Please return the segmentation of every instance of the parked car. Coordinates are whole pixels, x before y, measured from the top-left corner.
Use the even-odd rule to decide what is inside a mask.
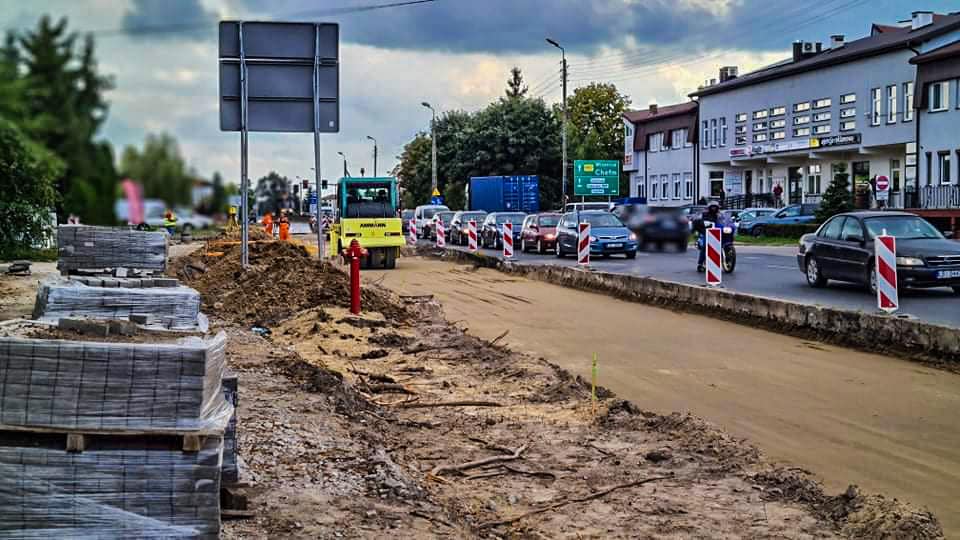
[[[495,212],[487,215],[479,232],[479,242],[481,247],[488,247],[498,249],[502,246],[502,234],[503,224],[508,222],[512,224],[513,228],[514,245],[519,244],[522,225],[527,215],[521,212]]]
[[[414,212],[413,223],[415,223],[417,236],[419,238],[426,238],[426,230],[429,223],[437,212],[446,211],[450,210],[446,205],[422,205],[416,207]]]
[[[437,236],[436,220],[439,218],[443,222],[445,235],[449,229],[451,221],[456,212],[452,211],[442,211],[436,213],[433,220],[431,220],[425,228],[429,239],[436,240]]]
[[[824,287],[830,279],[865,284],[875,295],[876,289],[876,271],[874,239],[885,231],[896,238],[897,281],[900,287],[926,288],[935,287],[949,287],[960,296],[960,243],[948,239],[926,220],[911,213],[886,211],[863,211],[839,214],[829,219],[814,233],[801,237],[797,258],[799,267],[811,287]]]
[[[174,210],[176,214],[179,228],[183,231],[188,231],[208,228],[213,226],[214,222],[211,217],[196,213],[189,209],[184,207],[179,207]]]
[[[406,209],[401,212],[402,226],[402,231],[405,236],[408,233],[410,220],[414,218],[415,211],[411,209]]]
[[[738,231],[742,234],[750,234],[752,227],[756,223],[759,218],[764,218],[772,215],[778,211],[774,208],[747,208],[734,217],[734,223],[738,226]]]
[[[606,257],[612,254],[623,254],[629,259],[635,259],[638,248],[637,237],[614,215],[605,211],[584,211],[579,213],[580,222],[590,223],[590,248],[591,256],[596,255]],[[557,227],[557,241],[555,251],[556,257],[562,257],[569,254],[578,254],[578,229],[576,213],[568,213],[563,215]]]
[[[603,202],[582,202],[580,203],[569,203],[564,206],[563,212],[566,213],[580,211],[593,211],[597,210],[604,211],[609,211],[611,207],[611,203]]]
[[[477,228],[479,233],[480,226],[488,214],[484,211],[459,211],[454,214],[451,220],[448,235],[448,241],[456,245],[468,245],[468,223],[472,220],[477,222]]]
[[[773,225],[798,224],[811,223],[815,218],[815,213],[819,206],[816,204],[794,204],[781,209],[770,215],[758,218],[747,228],[740,227],[741,234],[751,234],[756,237],[762,236],[767,226]]]
[[[653,207],[642,204],[625,204],[615,206],[612,213],[617,217],[636,235],[639,248],[643,249],[646,244],[654,243],[658,249],[663,250],[665,244],[675,244],[679,251],[687,251],[690,232],[687,220],[679,209],[667,207]]]
[[[533,249],[539,253],[549,252],[554,249],[556,238],[556,226],[562,214],[557,213],[530,214],[523,223],[521,233],[520,250],[523,252]]]

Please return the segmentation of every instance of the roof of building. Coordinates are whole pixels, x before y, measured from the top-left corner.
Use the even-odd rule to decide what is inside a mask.
[[[763,82],[861,59],[908,47],[960,28],[960,12],[947,15],[935,15],[933,23],[915,30],[908,27],[898,27],[874,25],[874,29],[880,27],[884,29],[866,37],[845,43],[843,46],[826,50],[814,56],[796,61],[785,61],[691,93],[691,97],[715,94]]]
[[[910,63],[915,64],[921,64],[949,58],[953,58],[960,57],[960,40],[954,42],[929,51],[920,55],[914,57],[910,59]]]
[[[658,107],[655,114],[649,109],[633,111],[627,111],[622,116],[632,123],[637,124],[688,113],[696,110],[699,104],[694,101],[684,103]]]

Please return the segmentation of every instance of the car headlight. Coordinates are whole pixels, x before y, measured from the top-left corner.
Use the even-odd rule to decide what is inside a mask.
[[[732,234],[733,232],[733,228],[729,226],[724,226],[722,230],[723,234]]]
[[[590,236],[590,242],[596,242],[599,240],[594,236]]]
[[[634,241],[638,240],[637,239],[637,235],[634,233],[630,233],[629,236],[629,240]]]
[[[923,260],[919,258],[913,257],[901,257],[897,256],[896,259],[896,264],[899,266],[923,266],[924,264]]]
[[[548,240],[552,240],[555,238],[555,234],[549,234],[549,233],[545,235],[545,239]]]

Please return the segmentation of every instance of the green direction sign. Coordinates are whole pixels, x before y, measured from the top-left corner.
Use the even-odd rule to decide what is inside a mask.
[[[619,195],[620,162],[616,160],[574,160],[574,195],[579,196],[615,196]]]

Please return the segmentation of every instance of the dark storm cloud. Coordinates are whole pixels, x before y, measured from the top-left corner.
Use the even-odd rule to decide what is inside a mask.
[[[215,13],[206,11],[199,0],[133,0],[131,8],[124,13],[121,24],[125,33],[132,37],[141,37],[153,39],[195,37],[208,37],[216,26],[218,18]]]

